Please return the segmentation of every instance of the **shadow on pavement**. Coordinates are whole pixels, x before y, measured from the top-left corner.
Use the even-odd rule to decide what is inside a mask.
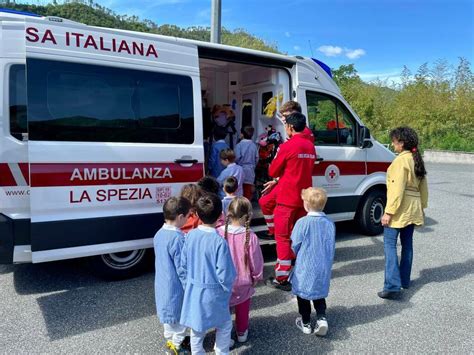
[[[385,260],[380,258],[376,259],[372,259],[354,262],[343,266],[336,269],[333,269],[332,274],[332,279],[340,277],[359,275],[363,275],[364,274],[380,272],[384,271],[385,264]]]
[[[430,226],[438,225],[438,222],[432,218],[426,216],[425,219],[425,224],[421,227],[419,227],[415,228],[415,234],[418,233],[423,233],[421,234],[433,232],[434,230],[435,229]]]
[[[39,297],[37,301],[43,315],[47,329],[48,335],[51,340],[56,340],[111,326],[154,315],[156,315],[153,284],[154,274],[148,274],[137,278],[118,282],[109,282],[101,281],[95,284]]]
[[[330,329],[325,338],[319,338],[313,335],[304,335],[294,326],[295,319],[298,315],[296,305],[288,302],[283,307],[293,308],[291,312],[268,317],[250,317],[250,334],[249,341],[239,352],[243,354],[267,354],[272,352],[283,353],[302,353],[300,349],[312,347],[311,353],[324,353],[333,350],[332,341],[349,339],[351,335],[349,328],[362,324],[370,323],[399,313],[415,305],[410,301],[415,293],[422,289],[425,285],[435,282],[443,283],[456,280],[473,273],[474,259],[470,259],[465,262],[425,269],[420,272],[420,276],[412,282],[412,288],[404,290],[401,299],[394,301],[382,300],[377,297],[375,289],[367,292],[373,292],[374,300],[381,302],[373,305],[349,307],[339,306],[328,308],[328,317]]]
[[[384,255],[383,248],[383,239],[375,237],[370,237],[372,244],[368,245],[345,247],[338,247],[336,240],[336,248],[335,252],[334,263],[341,262],[345,262],[353,260],[357,260],[368,259],[374,257],[379,257]]]
[[[154,296],[153,273],[149,273],[140,277],[123,281],[109,282],[94,276],[88,267],[85,259],[74,259],[70,260],[38,264],[23,264],[14,266],[13,282],[16,292],[21,295],[38,294],[37,301],[44,318],[49,338],[55,340],[107,327],[156,314]]]
[[[441,283],[456,280],[468,275],[474,274],[474,259],[471,258],[463,262],[431,268],[421,270],[420,275],[417,279],[412,280],[409,290],[404,290],[403,294],[402,301],[408,300],[425,285],[431,283]]]
[[[23,295],[60,291],[93,286],[104,283],[104,281],[94,276],[89,270],[86,265],[85,259],[73,259],[69,260],[35,264],[26,264],[14,265],[14,273],[13,278],[15,290],[18,294]]]
[[[8,274],[13,272],[15,270],[15,266],[13,265],[0,265],[0,275],[4,274]]]

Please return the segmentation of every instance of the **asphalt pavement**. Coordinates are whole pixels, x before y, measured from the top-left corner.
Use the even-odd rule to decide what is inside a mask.
[[[330,294],[327,300],[329,328],[328,335],[324,338],[303,334],[294,325],[297,309],[296,303],[289,293],[271,289],[260,283],[252,302],[249,341],[236,347],[232,353],[251,354],[310,354],[331,352],[344,353],[446,353],[465,354],[473,352],[473,272],[474,268],[472,223],[474,219],[474,165],[427,164],[430,196],[425,227],[415,230],[414,245],[413,284],[398,301],[389,301],[378,298],[376,292],[382,289],[384,264],[382,236],[367,237],[356,234],[351,223],[338,224],[336,251]],[[84,264],[83,259],[35,265],[0,265],[0,353],[163,353],[164,343],[161,326],[155,315],[153,280],[153,272],[126,281],[106,282],[94,276]],[[275,258],[274,247],[264,246],[266,276],[270,276]],[[206,348],[212,352],[213,334],[206,339]]]

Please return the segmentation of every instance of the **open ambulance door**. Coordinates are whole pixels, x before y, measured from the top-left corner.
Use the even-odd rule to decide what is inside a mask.
[[[145,254],[144,249],[153,247],[153,236],[161,226],[163,202],[169,197],[176,195],[184,184],[195,182],[204,175],[201,99],[197,47],[191,44],[178,44],[172,39],[164,39],[149,35],[94,28],[60,19],[40,19],[26,20],[26,53],[30,175],[31,179],[31,245],[33,262],[40,262],[96,255],[104,266],[116,274],[125,273],[140,264]]]

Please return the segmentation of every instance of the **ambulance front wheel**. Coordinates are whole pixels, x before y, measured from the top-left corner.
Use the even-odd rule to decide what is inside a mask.
[[[370,191],[363,196],[356,215],[356,220],[361,230],[364,235],[373,236],[383,233],[383,228],[381,221],[386,203],[386,193],[384,189],[377,189],[377,188]]]
[[[153,249],[139,249],[130,251],[100,255],[99,256],[90,258],[90,265],[93,272],[103,278],[109,280],[120,280],[134,277],[143,274],[147,269],[151,269],[153,254]]]

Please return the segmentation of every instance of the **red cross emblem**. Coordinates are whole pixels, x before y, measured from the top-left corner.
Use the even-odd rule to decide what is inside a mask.
[[[325,171],[325,177],[327,182],[332,184],[336,182],[338,180],[340,173],[339,168],[334,164],[332,164],[328,166]]]

